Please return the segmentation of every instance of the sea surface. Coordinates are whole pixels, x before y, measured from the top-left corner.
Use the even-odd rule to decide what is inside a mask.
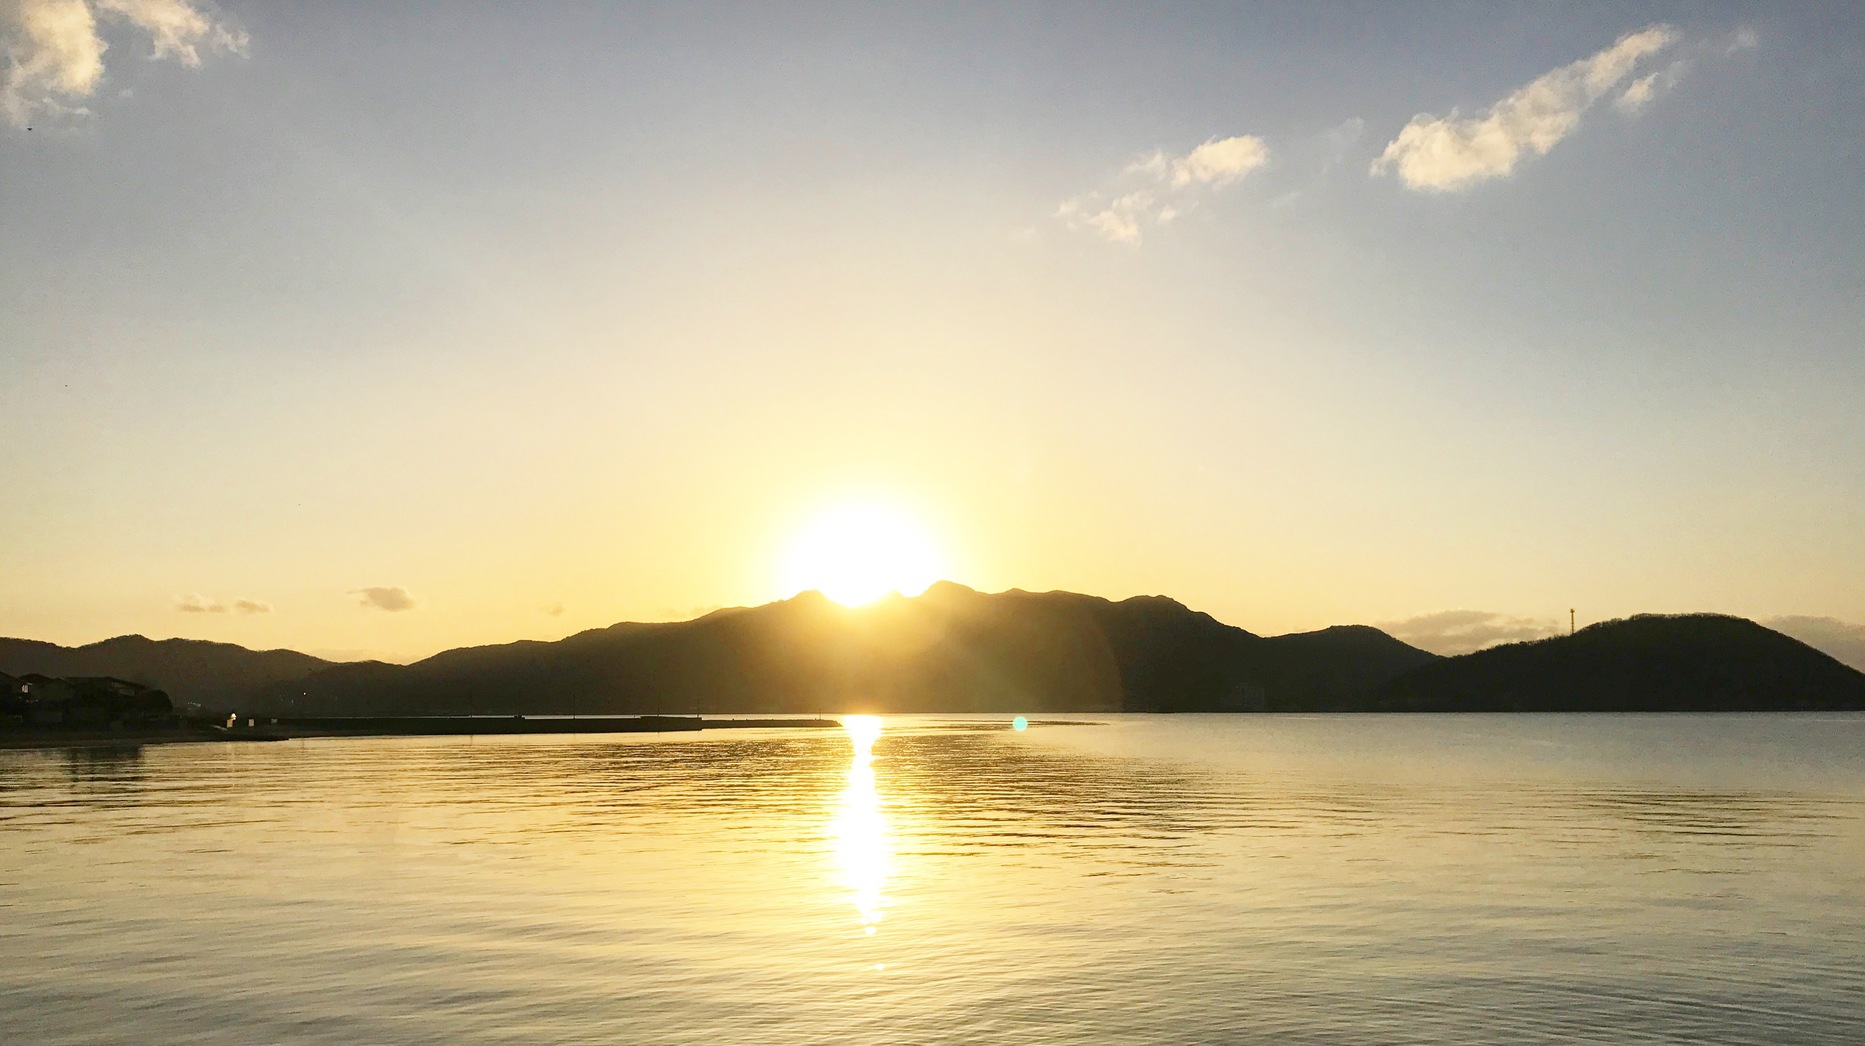
[[[1865,715],[1361,716],[1077,716],[1083,721],[895,718],[835,730],[716,730],[698,734],[378,739],[0,752],[0,1043],[1332,1043],[1858,1043],[1865,1040]]]

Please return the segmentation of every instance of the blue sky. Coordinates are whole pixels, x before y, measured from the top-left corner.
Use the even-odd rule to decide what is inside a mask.
[[[923,521],[955,579],[976,586],[1167,594],[1260,633],[1366,620],[1433,644],[1643,611],[1709,610],[1818,620],[1842,642],[1865,617],[1865,207],[1865,17],[1851,4],[1117,5],[643,5],[189,4],[176,0],[9,0],[0,156],[0,632],[76,643],[128,631],[395,656],[774,598],[785,541],[811,517],[850,501],[884,502]],[[1434,633],[1456,609],[1465,638]]]

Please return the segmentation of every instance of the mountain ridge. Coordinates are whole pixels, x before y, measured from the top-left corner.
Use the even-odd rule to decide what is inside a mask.
[[[166,690],[178,706],[190,702],[210,706],[246,697],[271,685],[303,678],[338,663],[288,649],[255,650],[229,643],[179,638],[156,640],[137,634],[127,634],[72,648],[37,640],[0,638],[0,672],[16,676],[35,673],[55,677],[111,676]]]
[[[1809,646],[1751,621],[1722,615],[1644,615],[1589,626],[1570,636],[1502,645],[1449,659],[1415,648],[1370,625],[1340,625],[1278,636],[1260,636],[1161,595],[1111,599],[1062,591],[984,593],[942,581],[915,597],[892,595],[862,607],[847,608],[814,591],[760,606],[724,608],[683,622],[620,622],[551,641],[527,640],[450,649],[405,666],[377,661],[333,662],[288,650],[254,651],[231,644],[124,636],[72,649],[30,640],[0,640],[0,672],[116,676],[167,689],[179,702],[272,715],[622,714],[894,712],[1509,711],[1865,709],[1865,676]]]
[[[1160,595],[1116,600],[1062,591],[984,593],[943,581],[915,598],[893,595],[863,607],[848,609],[814,591],[756,607],[726,608],[684,623],[627,623],[581,632],[552,644],[530,641],[449,650],[410,665],[337,666],[296,686],[275,688],[264,700],[286,711],[341,707],[367,714],[562,713],[604,714],[722,712],[811,714],[833,709],[890,712],[991,711],[1163,711],[1308,710],[1356,707],[1372,689],[1411,667],[1436,659],[1369,626],[1344,626],[1277,637],[1258,636]]]

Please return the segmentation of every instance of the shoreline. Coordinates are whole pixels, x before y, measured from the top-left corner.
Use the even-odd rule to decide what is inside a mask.
[[[253,726],[188,725],[152,730],[107,730],[19,729],[0,731],[0,750],[107,747],[186,743],[260,743],[315,738],[537,735],[696,732],[721,729],[786,728],[823,729],[841,727],[839,719],[819,717],[706,718],[698,716],[528,717],[521,716],[281,718]]]

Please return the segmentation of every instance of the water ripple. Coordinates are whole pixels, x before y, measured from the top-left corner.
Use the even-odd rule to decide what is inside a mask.
[[[734,731],[691,735],[358,740],[0,754],[0,1019],[7,1041],[820,1043],[1436,1043],[1853,1043],[1865,1012],[1865,717],[1185,717],[1128,717],[1014,733],[978,720],[893,720],[863,769],[847,737],[831,732]]]

